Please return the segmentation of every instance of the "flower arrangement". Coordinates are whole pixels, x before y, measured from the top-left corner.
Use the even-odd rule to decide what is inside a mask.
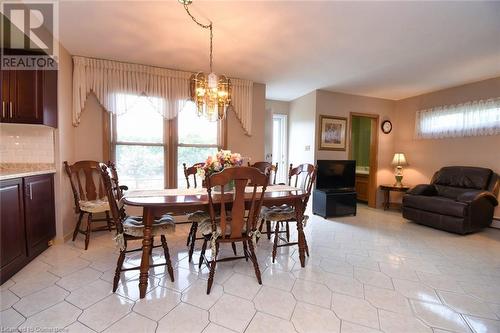
[[[230,167],[234,167],[241,166],[243,161],[242,156],[238,153],[233,153],[229,150],[219,150],[216,155],[212,156],[208,156],[203,166],[197,169],[197,173],[200,178],[204,179],[214,173],[219,172],[226,168]]]

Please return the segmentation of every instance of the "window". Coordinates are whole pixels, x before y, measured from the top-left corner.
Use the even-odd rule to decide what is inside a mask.
[[[124,95],[118,100],[122,109],[128,108],[127,112],[120,115],[116,116],[115,126],[114,151],[116,164],[120,174],[120,182],[127,185],[130,189],[145,188],[153,188],[160,189],[165,187],[165,158],[166,152],[164,124],[163,117],[156,110],[153,104],[160,101],[143,96],[138,97],[133,95]]]
[[[198,117],[194,104],[190,103],[178,114],[177,130],[178,134],[177,155],[177,183],[178,187],[186,187],[186,183],[183,168],[183,162],[188,166],[201,162],[204,162],[209,155],[214,155],[217,151],[220,145],[219,132],[219,126],[218,122],[210,122],[204,117]]]
[[[222,125],[217,122],[210,122],[203,117],[198,117],[193,103],[187,103],[176,119],[166,120],[156,111],[162,99],[143,96],[121,94],[117,100],[119,110],[123,110],[122,114],[112,116],[111,153],[116,163],[120,176],[120,182],[127,185],[131,189],[159,189],[171,187],[187,187],[183,171],[183,163],[190,165],[205,161],[208,155],[215,154],[222,145],[221,134]],[[169,139],[173,133],[177,133],[176,137]]]
[[[500,99],[490,99],[483,101],[476,101],[458,105],[438,107],[431,109],[418,111],[416,115],[416,136],[419,138],[434,138],[459,137],[500,134]]]

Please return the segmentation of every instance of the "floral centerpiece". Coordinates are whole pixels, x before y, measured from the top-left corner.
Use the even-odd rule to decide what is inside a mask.
[[[233,153],[229,150],[219,150],[214,156],[210,156],[206,159],[205,164],[197,169],[197,173],[200,178],[204,179],[212,174],[219,172],[226,168],[233,167],[238,167],[242,165],[243,160],[240,153]],[[228,189],[232,189],[235,185],[230,183]]]

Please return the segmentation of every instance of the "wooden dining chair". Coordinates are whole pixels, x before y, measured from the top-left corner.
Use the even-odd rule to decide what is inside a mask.
[[[269,180],[267,175],[255,168],[247,167],[225,168],[222,172],[211,175],[207,179],[207,189],[209,201],[209,208],[210,220],[201,223],[199,227],[204,239],[199,262],[199,268],[204,263],[208,265],[210,271],[207,286],[207,294],[209,294],[212,286],[217,262],[240,259],[251,260],[253,264],[258,283],[262,284],[261,276],[254,247],[257,235],[256,224]],[[218,258],[220,243],[234,243],[243,242],[243,256]],[[224,185],[234,181],[234,193],[224,193]],[[211,256],[209,261],[206,255],[206,248],[210,242]],[[219,187],[221,190],[220,194],[213,194],[213,187]],[[246,193],[246,187],[250,183],[251,192]],[[262,186],[261,193],[257,192],[258,186]],[[250,200],[246,201],[244,196],[251,196]],[[215,213],[220,210],[220,215]]]
[[[107,200],[105,190],[101,178],[99,166],[99,162],[95,161],[79,161],[71,165],[65,160],[64,165],[67,174],[69,178],[74,198],[75,210],[79,215],[77,223],[74,230],[72,239],[74,242],[79,232],[85,235],[85,250],[87,250],[89,244],[91,232],[107,230],[112,231],[113,223],[109,215],[109,205]],[[107,224],[106,226],[92,227],[92,223],[105,221]],[[87,214],[87,224],[84,230],[80,229],[85,214]],[[94,214],[98,214],[103,212],[106,218],[94,218]]]
[[[255,162],[254,164],[250,164],[250,162],[248,162],[248,167],[253,167],[258,169],[262,172],[266,174],[269,173],[271,174],[269,179],[272,180],[269,184],[276,185],[276,181],[278,169],[278,162],[275,163],[277,164],[273,164],[269,162],[262,161],[260,162]]]
[[[290,242],[290,222],[296,222],[296,212],[294,207],[289,205],[275,206],[276,207],[265,208],[261,210],[261,216],[267,224],[269,220],[275,222],[274,239],[272,255],[273,257],[272,261],[274,263],[278,247],[298,245],[298,242]],[[315,166],[310,164],[302,164],[298,166],[290,169],[288,180],[288,185],[299,188],[306,192],[306,195],[303,200],[303,207],[306,207],[311,194],[313,185],[316,179],[316,174],[317,170]],[[280,236],[282,232],[281,227],[284,223],[286,231],[285,229],[286,239]],[[306,240],[305,245],[306,254],[309,256],[308,246]],[[304,216],[304,221],[307,221],[308,216]],[[281,240],[282,244],[279,244],[279,240]]]
[[[135,249],[127,250],[128,241],[143,239],[144,226],[142,221],[142,217],[129,216],[123,215],[119,207],[119,201],[113,183],[113,170],[103,163],[99,163],[100,171],[112,217],[115,224],[117,233],[115,238],[120,249],[120,253],[118,259],[113,282],[113,292],[116,291],[121,276],[121,272],[133,270],[139,270],[141,266],[122,268],[127,253],[142,251],[142,247]],[[175,223],[173,217],[169,215],[162,215],[160,219],[154,220],[152,228],[151,251],[150,256],[153,248],[162,247],[164,252],[165,259],[165,263],[149,265],[151,267],[166,265],[171,281],[174,281],[173,269],[169,254],[168,243],[167,245],[166,235],[175,232]],[[154,245],[154,237],[160,236],[160,245]]]

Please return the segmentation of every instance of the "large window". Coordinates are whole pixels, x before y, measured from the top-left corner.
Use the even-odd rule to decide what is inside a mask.
[[[488,99],[490,100],[470,102],[458,105],[444,106],[431,109],[418,111],[416,115],[416,136],[419,138],[434,138],[459,137],[500,134],[500,99]]]
[[[210,122],[205,118],[197,116],[195,106],[188,102],[176,119],[166,120],[156,111],[161,100],[144,96],[122,95],[119,100],[122,113],[112,117],[111,153],[116,163],[120,178],[120,182],[127,185],[131,189],[158,189],[170,187],[185,187],[186,183],[183,170],[183,163],[189,166],[195,163],[204,162],[208,155],[214,154],[221,145],[221,130],[219,122]]]

